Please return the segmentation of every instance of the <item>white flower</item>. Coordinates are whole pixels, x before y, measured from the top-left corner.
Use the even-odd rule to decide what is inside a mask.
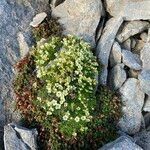
[[[81,108],[79,107],[77,107],[77,110],[81,110]]]
[[[56,100],[52,100],[51,102],[53,106],[57,105],[57,101]]]
[[[79,122],[80,118],[77,116],[76,118],[75,116],[75,121],[78,122]]]
[[[86,116],[82,116],[81,119],[81,120],[85,121],[83,120],[86,120]]]
[[[74,136],[77,136],[77,133],[75,132],[74,131],[72,135]]]
[[[57,92],[56,95],[57,97],[61,97],[62,93],[61,95],[61,92]]]
[[[60,103],[59,105],[58,103],[55,107],[56,109],[60,109],[61,107]]]
[[[63,115],[63,119],[65,122],[68,118],[68,116],[66,114],[64,117]]]
[[[67,107],[68,105],[69,104],[65,102],[64,105],[64,107]]]
[[[48,111],[47,110],[47,115],[52,115],[52,112]]]

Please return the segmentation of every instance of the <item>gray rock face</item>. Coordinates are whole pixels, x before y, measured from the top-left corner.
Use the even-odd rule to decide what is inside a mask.
[[[24,44],[28,47],[30,47],[34,42],[33,37],[32,39],[31,31],[29,27],[29,24],[36,13],[37,13],[49,10],[48,0],[33,0],[35,1],[27,0],[0,0],[0,139],[2,138],[1,131],[2,126],[7,123],[13,121],[11,120],[17,121],[17,115],[13,112],[12,105],[13,99],[12,80],[15,73],[13,69],[13,65],[20,59],[20,47],[22,46],[22,42],[27,44]],[[19,43],[18,41],[18,37],[20,41]],[[22,56],[22,51],[21,54]]]
[[[102,9],[102,4],[100,0],[92,0],[94,1],[88,0],[80,0],[76,1],[72,0],[64,0],[66,1],[56,7],[52,10],[52,15],[61,19],[57,20],[64,26],[64,34],[70,34],[75,35],[81,37],[86,41],[90,43],[94,48],[95,45],[95,39],[96,29],[98,25],[99,21],[101,17]]]
[[[140,73],[138,78],[140,82],[140,85],[143,91],[144,92],[148,95],[150,96],[150,70],[142,70],[142,72]]]
[[[111,89],[116,90],[120,88],[125,81],[127,77],[126,74],[125,70],[124,69],[124,64],[119,64],[117,65],[111,69],[110,73],[109,84],[111,88]]]
[[[118,41],[121,43],[125,41],[130,37],[136,34],[140,33],[145,30],[149,28],[150,26],[149,22],[143,21],[130,21],[132,22],[128,22],[124,25],[123,29],[117,36]]]
[[[123,113],[123,116],[120,120],[118,124],[121,130],[129,134],[133,134],[139,131],[140,129],[142,116],[141,111],[144,103],[144,99],[145,95],[141,90],[138,80],[133,78],[128,78],[127,80],[121,88],[120,87],[121,98],[123,105],[122,109]]]
[[[130,51],[131,49],[131,39],[130,38],[128,39],[122,43],[123,48]]]
[[[5,150],[36,150],[37,148],[36,140],[37,136],[37,131],[35,129],[31,130],[29,130],[25,128],[20,127],[13,124],[9,124],[4,127],[4,142]]]
[[[37,14],[36,15],[33,19],[33,21],[29,24],[33,27],[38,27],[44,20],[47,16],[48,15],[44,12]]]
[[[137,144],[145,150],[149,150],[150,148],[150,131],[147,131],[145,130],[135,135],[134,138],[136,142],[136,144]]]
[[[141,33],[140,37],[143,42],[147,42],[148,36],[149,35],[145,32]]]
[[[96,51],[98,59],[102,65],[103,65],[105,69],[106,68],[108,67],[108,62],[110,53],[114,40],[119,28],[123,21],[123,19],[119,17],[120,18],[112,18],[107,22],[100,40],[98,43]],[[103,78],[103,82],[102,80],[101,84],[106,85],[107,81],[107,76],[104,77],[104,75],[104,74],[101,75],[105,78]]]
[[[144,40],[136,40],[136,44],[133,50],[131,51],[134,52],[136,54],[140,55],[141,51],[144,47],[145,46],[145,42],[142,41]]]
[[[148,112],[150,112],[150,96],[147,96],[145,102],[143,109],[143,111]]]
[[[121,63],[121,56],[122,56],[121,52],[121,48],[118,42],[114,42],[112,49],[110,53],[110,59],[109,57],[110,61],[110,66],[112,67],[120,63]]]
[[[134,140],[130,137],[124,136],[122,136],[120,137],[114,141],[105,145],[101,148],[98,150],[143,150],[141,147],[136,144],[135,144]]]
[[[141,67],[142,63],[138,55],[137,54],[133,54],[133,53],[127,50],[122,50],[122,55],[123,63],[130,68],[136,70],[138,70],[142,69],[142,65]]]
[[[150,37],[150,29],[149,32],[149,38],[148,36],[147,41],[143,49],[142,49],[140,54],[142,62],[143,65],[141,66],[145,69],[146,69],[150,70],[150,39],[149,41]]]
[[[111,15],[115,17],[118,16],[119,12],[124,18],[124,20],[128,21],[131,20],[139,20],[141,19],[146,20],[150,19],[150,1],[148,0],[105,0],[107,5],[107,10]]]

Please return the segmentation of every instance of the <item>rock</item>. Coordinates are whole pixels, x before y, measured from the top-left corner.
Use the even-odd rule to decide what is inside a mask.
[[[63,0],[50,0],[51,2],[50,3],[51,7],[57,7],[59,5],[63,2],[65,1]]]
[[[124,84],[120,89],[119,91],[121,95],[121,100],[123,104],[122,110],[123,114],[123,115],[118,124],[118,125],[122,131],[127,132],[125,133],[132,134],[137,133],[140,129],[141,125],[142,115],[141,113],[144,102],[144,98],[145,94],[142,91],[138,80],[133,78],[128,78],[126,82]]]
[[[145,126],[146,128],[150,127],[150,112],[146,113],[144,116]]]
[[[141,33],[140,37],[143,42],[147,42],[148,36],[149,35],[145,32]]]
[[[38,27],[44,20],[47,16],[48,15],[44,12],[37,14],[33,19],[33,20],[30,24],[30,26],[34,27]]]
[[[142,63],[138,55],[137,54],[133,54],[133,53],[127,50],[122,50],[122,55],[123,63],[130,68],[135,70],[139,70],[142,69]]]
[[[98,150],[143,150],[141,147],[136,144],[135,144],[134,140],[130,137],[126,136],[122,136],[120,137],[114,141],[105,145],[101,148]]]
[[[144,0],[145,1],[137,0],[116,0],[118,1],[114,0],[105,0],[106,2],[107,8],[106,6],[108,13],[109,11],[110,15],[116,17],[120,12],[120,14],[124,19],[124,20],[128,21],[133,20],[139,20],[141,19],[146,20],[150,19],[150,11],[149,13],[150,7],[150,1]]]
[[[99,81],[101,85],[106,85],[107,83],[108,71],[107,67],[104,67],[104,65],[101,69],[100,74]]]
[[[150,131],[143,130],[145,131],[140,132],[134,136],[135,142],[136,140],[136,144],[137,144],[145,150],[150,150]]]
[[[109,85],[110,86],[112,90],[116,90],[120,88],[125,81],[127,77],[126,74],[125,70],[124,69],[124,64],[117,64],[116,66],[112,68],[110,72]]]
[[[121,63],[121,56],[122,56],[121,52],[121,48],[118,42],[114,42],[113,46],[110,53],[110,59],[109,57],[110,61],[110,66],[112,67],[120,63]]]
[[[20,49],[20,54],[23,59],[24,55],[25,57],[26,55],[29,51],[29,47],[26,41],[25,42],[25,38],[24,35],[20,32],[16,35],[18,35],[18,39],[17,37]]]
[[[131,49],[131,39],[130,38],[128,39],[122,43],[123,48],[130,51]]]
[[[135,70],[131,69],[130,68],[128,74],[129,72],[129,78],[136,78],[137,79],[140,72],[140,71]]]
[[[145,102],[144,106],[143,107],[143,111],[148,112],[150,112],[150,96],[147,96]]]
[[[141,51],[143,48],[145,44],[146,43],[142,41],[144,40],[136,40],[136,44],[134,48],[133,50],[132,48],[132,52],[134,52],[136,54],[140,55]]]
[[[145,69],[150,70],[150,39],[149,41],[150,37],[150,28],[149,30],[149,38],[147,38],[147,41],[145,45],[141,51],[140,55],[141,57],[142,63],[142,67]]]
[[[4,142],[5,150],[37,150],[37,145],[36,141],[37,137],[37,133],[36,129],[34,129],[30,130],[16,125],[14,124],[9,124],[4,127]]]
[[[133,38],[131,38],[131,47],[132,49],[135,48],[136,44],[136,40]]]
[[[142,32],[150,27],[150,26],[149,22],[145,21],[133,21],[129,22],[126,22],[128,23],[124,24],[123,30],[118,32],[117,37],[118,41],[121,43],[125,41],[132,36]]]
[[[144,92],[148,95],[150,96],[150,70],[141,70],[143,71],[139,74],[138,78],[140,82],[140,85],[143,91]]]
[[[96,29],[99,23],[102,13],[102,2],[99,0],[85,0],[87,1],[80,0],[76,1],[72,0],[65,0],[64,2],[53,9],[52,10],[52,16],[60,18],[58,19],[59,23],[63,25],[64,29],[64,34],[70,34],[75,35],[81,37],[87,42],[89,42],[94,48],[95,46],[95,39]]]
[[[3,125],[13,121],[17,122],[20,118],[21,117],[17,117],[16,113],[14,113],[14,104],[13,106],[14,98],[12,82],[15,73],[16,73],[13,68],[16,63],[20,58],[20,46],[18,42],[18,33],[22,33],[25,41],[30,48],[34,43],[35,45],[34,39],[32,35],[31,29],[29,26],[30,22],[31,22],[33,17],[38,13],[43,12],[43,11],[48,13],[50,11],[49,6],[48,0],[33,0],[35,1],[29,0],[0,0],[0,102],[2,106],[0,106],[0,143],[3,136],[3,135],[1,131],[3,131]]]
[[[114,42],[115,37],[119,28],[123,21],[123,19],[121,18],[112,18],[108,21],[107,21],[106,25],[103,31],[101,38],[98,43],[96,50],[96,54],[98,58],[98,60],[104,67],[105,68],[109,67],[108,66],[108,62],[111,49]],[[106,85],[107,81],[107,76],[104,76],[106,77],[102,79],[104,79],[102,83],[100,84]]]

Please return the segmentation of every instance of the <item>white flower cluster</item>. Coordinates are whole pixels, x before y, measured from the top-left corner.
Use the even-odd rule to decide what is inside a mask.
[[[45,82],[45,89],[47,93],[47,100],[44,100],[45,105],[41,106],[47,111],[47,116],[53,117],[53,114],[57,114],[59,118],[63,123],[63,125],[68,126],[68,130],[69,128],[69,122],[73,123],[75,129],[71,129],[73,134],[71,135],[76,136],[78,131],[86,131],[87,129],[86,124],[93,118],[90,114],[93,110],[96,99],[95,100],[94,90],[96,83],[95,75],[97,72],[97,64],[96,59],[91,52],[89,47],[86,43],[81,40],[77,39],[73,37],[68,37],[63,40],[61,44],[60,51],[56,52],[56,48],[58,40],[57,38],[52,39],[50,43],[47,43],[43,46],[37,49],[36,55],[36,59],[37,77]],[[41,102],[42,100],[39,96],[37,99]]]

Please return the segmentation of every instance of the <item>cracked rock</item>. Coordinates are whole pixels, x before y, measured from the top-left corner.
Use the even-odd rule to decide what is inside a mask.
[[[121,43],[125,41],[132,36],[136,35],[136,34],[140,33],[145,30],[149,28],[150,26],[149,22],[145,21],[130,21],[132,22],[127,22],[124,26],[122,30],[122,31],[119,32],[117,36],[118,41]]]
[[[110,66],[112,67],[120,63],[121,63],[121,55],[122,57],[121,52],[121,48],[118,42],[114,42],[113,46],[110,53],[110,59],[109,57],[110,61]]]
[[[123,63],[130,68],[136,70],[141,70],[142,68],[142,63],[138,55],[137,54],[133,54],[133,53],[127,50],[122,50],[122,55]]]
[[[109,83],[109,84],[111,88],[111,89],[116,90],[120,88],[125,81],[127,77],[126,74],[125,70],[124,69],[124,64],[118,64],[112,68],[110,72]]]
[[[9,124],[4,127],[4,144],[5,150],[37,150],[37,142],[36,144],[37,137],[37,133],[36,129],[34,129],[30,130],[16,125],[14,124]]]

